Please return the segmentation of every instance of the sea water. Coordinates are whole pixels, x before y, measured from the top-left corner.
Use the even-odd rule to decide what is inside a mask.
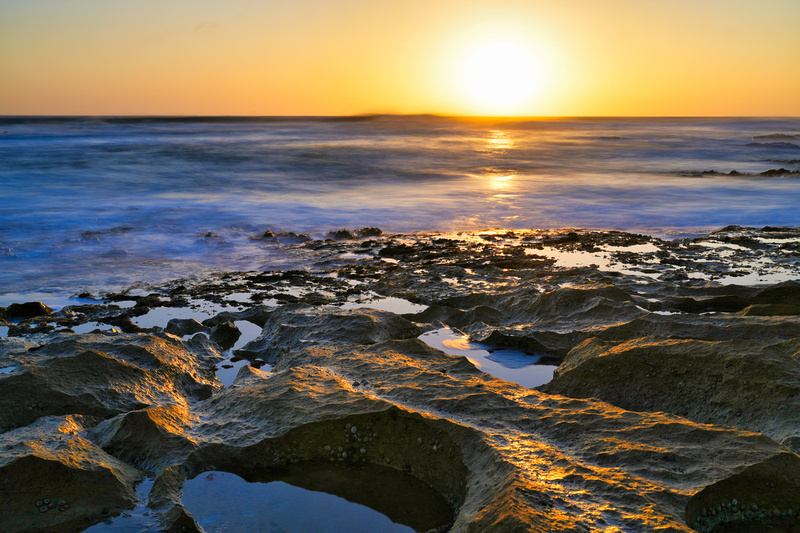
[[[8,295],[38,292],[66,295],[125,287],[219,269],[264,269],[285,267],[292,261],[273,244],[256,238],[268,230],[305,233],[317,239],[338,228],[378,227],[387,232],[474,230],[490,227],[521,228],[583,227],[626,230],[666,236],[690,235],[728,225],[800,225],[800,119],[614,119],[482,120],[424,116],[369,116],[340,118],[146,118],[0,117],[0,306],[20,299]],[[780,168],[792,172],[759,175]]]

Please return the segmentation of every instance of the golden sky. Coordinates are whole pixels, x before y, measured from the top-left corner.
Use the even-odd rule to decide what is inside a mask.
[[[684,116],[800,116],[800,0],[176,0],[0,0],[0,114],[145,115],[334,115],[368,113],[426,113],[472,115],[575,116],[605,115]]]

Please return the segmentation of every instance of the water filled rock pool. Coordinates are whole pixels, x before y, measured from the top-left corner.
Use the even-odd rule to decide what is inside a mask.
[[[330,532],[365,533],[371,532],[408,533],[441,527],[452,521],[452,510],[437,491],[412,476],[391,469],[372,466],[364,468],[351,468],[321,463],[295,465],[279,473],[254,470],[241,471],[237,474],[221,471],[207,471],[186,482],[183,488],[183,506],[207,533],[230,531],[246,531],[310,533]]]
[[[466,356],[477,368],[498,378],[507,381],[517,383],[529,388],[536,387],[549,382],[553,378],[553,374],[558,365],[540,363],[541,356],[529,354],[521,350],[513,349],[497,349],[488,345],[470,341],[469,337],[449,328],[442,328],[422,334],[419,338],[430,346],[452,355]]]

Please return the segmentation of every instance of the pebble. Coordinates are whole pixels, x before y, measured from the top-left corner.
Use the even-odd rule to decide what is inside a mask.
[[[352,426],[350,429],[351,433],[356,434],[357,432],[357,428],[356,426]]]

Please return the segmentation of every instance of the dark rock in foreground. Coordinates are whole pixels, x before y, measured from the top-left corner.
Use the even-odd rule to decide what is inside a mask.
[[[134,507],[136,501],[134,485],[144,477],[142,472],[108,454],[81,435],[86,423],[92,425],[95,421],[78,416],[46,417],[29,426],[0,434],[0,482],[2,489],[0,508],[4,531],[81,531],[94,521],[107,517],[111,512]]]

